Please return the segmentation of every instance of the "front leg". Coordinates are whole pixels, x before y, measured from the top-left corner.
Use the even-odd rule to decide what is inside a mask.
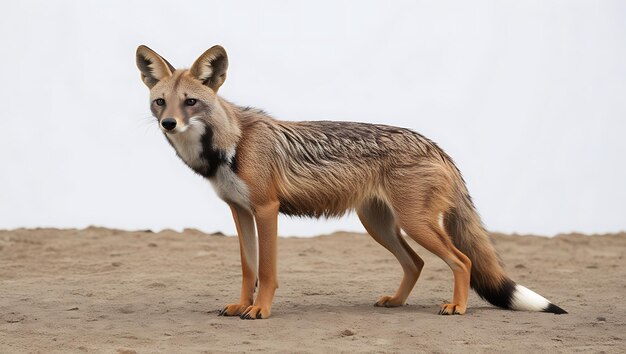
[[[272,303],[275,291],[278,287],[277,272],[277,222],[279,207],[279,201],[274,201],[255,208],[255,217],[259,240],[259,292],[254,305],[247,308],[241,316],[242,319],[264,319],[270,317]]]
[[[253,214],[244,208],[235,204],[230,204],[231,209],[235,223],[238,235],[240,247],[240,253],[243,278],[240,299],[238,303],[228,304],[219,313],[220,316],[240,316],[247,308],[253,304],[254,289],[257,281],[257,244],[255,227]]]

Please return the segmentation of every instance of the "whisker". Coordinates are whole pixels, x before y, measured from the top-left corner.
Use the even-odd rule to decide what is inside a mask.
[[[138,120],[136,121],[138,129],[139,128],[145,128],[143,133],[148,133],[151,129],[155,129],[160,130],[158,127],[158,119],[151,114],[149,115],[145,115]]]
[[[143,116],[141,120],[142,124],[152,124],[158,121],[157,120],[154,116]]]

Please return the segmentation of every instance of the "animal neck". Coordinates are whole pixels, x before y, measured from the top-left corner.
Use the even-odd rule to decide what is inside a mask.
[[[242,135],[240,122],[235,105],[225,100],[218,96],[216,96],[216,102],[211,113],[211,122],[210,127],[213,133],[212,142],[215,149],[226,151],[233,149],[237,146]]]

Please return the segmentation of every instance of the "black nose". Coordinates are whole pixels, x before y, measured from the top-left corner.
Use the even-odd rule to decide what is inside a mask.
[[[162,127],[167,130],[169,131],[175,128],[176,126],[176,120],[173,118],[166,118],[161,121],[161,123]]]

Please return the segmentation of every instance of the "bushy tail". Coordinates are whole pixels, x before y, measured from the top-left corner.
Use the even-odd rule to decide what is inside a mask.
[[[492,304],[506,309],[548,312],[558,314],[563,314],[567,312],[536,293],[521,285],[517,284],[506,275],[497,254],[468,194],[463,181],[459,175],[459,181],[457,195],[454,202],[454,207],[444,215],[444,225],[455,246],[472,261],[471,278],[471,287],[484,299]]]

